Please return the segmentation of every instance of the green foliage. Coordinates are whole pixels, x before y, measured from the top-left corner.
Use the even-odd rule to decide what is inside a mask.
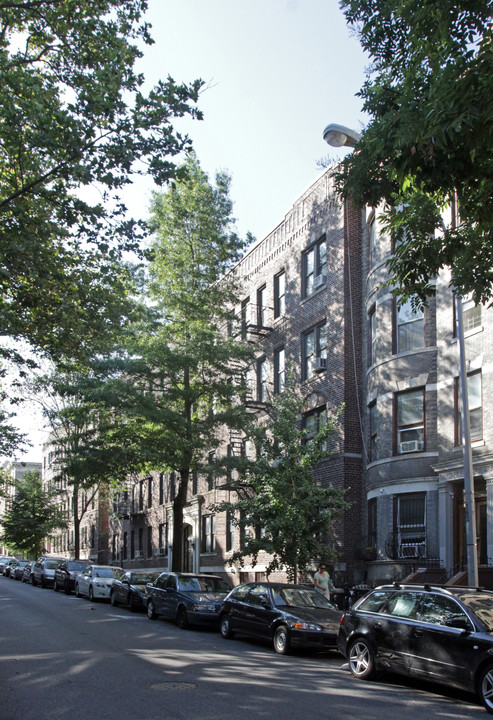
[[[17,481],[16,493],[10,509],[5,515],[2,521],[3,527],[2,542],[12,550],[20,552],[32,558],[37,558],[41,553],[44,539],[56,529],[66,528],[66,524],[63,514],[57,507],[57,493],[52,489],[43,488],[40,472],[26,472],[22,480]]]
[[[442,267],[451,267],[455,286],[461,295],[472,292],[476,301],[489,302],[493,296],[493,129],[491,121],[493,106],[493,87],[492,0],[456,1],[448,0],[342,0],[340,4],[350,25],[356,29],[363,49],[370,55],[372,62],[367,79],[359,94],[371,119],[355,152],[346,157],[336,175],[340,191],[358,203],[378,207],[383,204],[385,220],[396,241],[405,239],[388,265],[396,285],[396,294],[406,297],[417,295],[421,304],[434,292],[432,281]],[[459,218],[443,227],[442,211],[457,200]]]
[[[192,104],[197,100],[201,82],[178,86],[171,78],[159,82],[146,96],[143,91],[144,78],[133,67],[142,54],[141,45],[152,43],[148,25],[141,20],[147,8],[147,0],[38,0],[34,2],[0,3],[0,214],[0,329],[3,335],[26,339],[33,347],[56,358],[84,356],[121,325],[129,309],[125,301],[130,275],[121,258],[125,250],[137,249],[146,226],[129,219],[117,193],[138,174],[150,176],[160,185],[176,174],[172,158],[189,146],[188,140],[173,131],[171,120],[188,113],[199,117]]]
[[[267,573],[287,569],[289,579],[296,581],[299,572],[304,570],[323,553],[325,558],[332,553],[326,542],[333,532],[333,520],[350,505],[344,500],[344,491],[322,486],[314,479],[313,468],[329,455],[328,444],[337,427],[340,411],[328,418],[314,438],[307,439],[307,431],[299,426],[303,402],[295,391],[288,389],[274,401],[267,426],[257,425],[253,437],[257,450],[257,456],[254,461],[243,459],[236,465],[237,479],[229,484],[237,489],[238,499],[232,502],[221,502],[214,508],[218,511],[227,511],[242,535],[242,547],[232,555],[232,561],[244,564],[244,557],[250,557],[255,565],[259,552],[265,551],[273,556],[267,568]],[[244,535],[247,527],[250,531],[249,536]]]

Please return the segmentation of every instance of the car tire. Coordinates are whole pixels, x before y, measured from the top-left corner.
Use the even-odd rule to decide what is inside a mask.
[[[289,653],[290,649],[290,642],[289,638],[288,629],[286,625],[279,625],[275,630],[273,637],[273,645],[274,649],[277,653],[281,655],[285,655]]]
[[[350,643],[347,657],[350,671],[356,678],[364,680],[369,680],[376,676],[375,657],[375,653],[373,647],[367,639],[363,638],[359,638]]]
[[[53,588],[54,592],[58,592],[59,590],[56,579],[54,581]]]
[[[493,663],[489,664],[483,668],[479,676],[478,687],[478,695],[485,709],[491,714],[493,714]]]
[[[68,583],[65,583],[64,586],[64,593],[68,595],[70,595],[71,591],[70,587]]]
[[[76,583],[74,593],[75,591],[75,595],[78,599],[80,596],[79,587],[78,583]]]
[[[136,604],[134,595],[132,593],[129,595],[128,606],[129,610],[132,612],[136,612],[137,610],[137,604]]]
[[[189,623],[187,613],[185,607],[180,607],[177,612],[176,618],[176,622],[179,628],[183,630],[187,629],[189,627]]]
[[[36,582],[34,575],[31,575],[30,581],[32,586],[36,586],[37,583]]]
[[[152,600],[149,600],[147,604],[147,615],[150,620],[156,620],[158,616],[156,612],[155,611],[154,606]]]
[[[90,602],[95,602],[94,594],[92,585],[91,587],[90,585],[88,592],[88,598]]]
[[[225,614],[220,617],[220,632],[221,636],[225,639],[231,639],[234,637],[234,633],[231,628],[231,624],[230,615]]]
[[[118,603],[117,603],[115,594],[112,590],[110,593],[110,603],[113,607],[117,606]]]

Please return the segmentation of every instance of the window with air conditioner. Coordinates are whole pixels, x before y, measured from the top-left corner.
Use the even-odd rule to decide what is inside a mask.
[[[481,440],[483,436],[482,409],[482,376],[481,371],[476,371],[467,375],[467,388],[470,430],[470,437],[471,441],[476,441]],[[455,380],[455,400],[454,404],[455,408],[455,445],[458,446],[462,444],[462,421],[459,380],[457,377]]]
[[[397,506],[397,540],[398,554],[400,558],[423,558],[427,556],[426,537],[426,493],[410,493],[396,496]]]
[[[326,369],[327,357],[327,331],[325,321],[306,332],[302,337],[303,370],[302,374],[304,379],[308,379],[316,373]]]
[[[423,452],[425,448],[425,420],[424,389],[417,390],[398,394],[396,400],[397,422],[397,454],[403,454],[408,453]]]

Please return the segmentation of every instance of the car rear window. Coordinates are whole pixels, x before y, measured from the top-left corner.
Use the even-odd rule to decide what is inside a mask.
[[[379,612],[381,609],[390,598],[396,594],[395,591],[388,590],[386,591],[375,591],[361,600],[355,607],[358,611],[373,612]]]

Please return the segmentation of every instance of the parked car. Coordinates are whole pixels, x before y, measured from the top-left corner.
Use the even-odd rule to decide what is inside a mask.
[[[270,640],[276,652],[280,654],[287,654],[291,648],[302,647],[320,651],[336,648],[337,636],[342,612],[337,609],[320,593],[312,588],[293,584],[261,582],[244,584],[236,587],[225,599],[220,616],[220,630],[222,637],[228,639],[233,637],[236,632]]]
[[[113,606],[120,604],[124,604],[128,606],[131,611],[141,610],[147,608],[147,585],[153,583],[162,571],[148,570],[132,570],[123,573],[120,578],[114,580],[110,590],[110,601]]]
[[[10,573],[10,578],[17,580],[22,580],[25,568],[28,564],[28,560],[18,560],[15,566],[11,568]]]
[[[0,556],[0,574],[4,574],[4,569],[8,561],[9,561],[13,559],[16,559],[11,556]]]
[[[41,557],[35,562],[31,576],[31,583],[33,586],[39,584],[44,588],[45,588],[54,584],[55,571],[57,567],[64,558],[54,557]]]
[[[59,563],[55,570],[53,589],[56,591],[63,590],[66,594],[70,594],[75,588],[76,579],[82,571],[92,564],[89,560],[81,559],[67,559]]]
[[[11,572],[12,568],[14,568],[17,562],[18,562],[16,558],[10,558],[10,559],[6,561],[3,568],[3,572],[4,576],[9,577],[10,577]]]
[[[100,599],[108,599],[110,595],[110,591],[114,580],[119,578],[124,569],[118,567],[98,565],[88,565],[78,576],[75,581],[75,595],[78,597],[83,596],[87,596],[91,602]]]
[[[204,624],[211,625],[217,623],[222,602],[231,588],[223,579],[218,576],[186,573],[163,572],[153,583],[147,585],[147,616],[153,620],[161,616],[170,619],[175,620],[180,628],[185,629],[191,624]]]
[[[32,583],[32,575],[35,563],[34,561],[29,561],[25,567],[22,576],[21,580],[23,583],[25,582],[33,584]]]
[[[390,671],[456,687],[477,694],[488,712],[493,713],[493,592],[473,588],[439,587],[424,585],[397,585],[381,586],[370,592],[345,613],[341,622],[338,643],[339,650],[347,658],[350,670],[355,677],[367,680],[375,676],[378,671]]]

